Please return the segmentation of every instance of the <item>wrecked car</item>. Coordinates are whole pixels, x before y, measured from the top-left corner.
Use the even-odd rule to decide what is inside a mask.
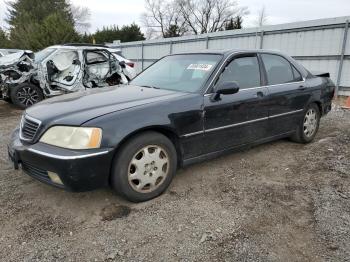
[[[24,50],[18,49],[0,49],[0,57],[4,57],[3,56],[15,53],[22,51]]]
[[[5,101],[10,102],[23,109],[28,107],[46,98],[73,92],[82,91],[88,88],[97,88],[129,83],[123,72],[124,62],[119,63],[113,54],[106,49],[96,46],[68,45],[61,45],[49,47],[40,51],[34,55],[32,52],[24,51],[10,55],[5,56],[0,58],[0,95]]]

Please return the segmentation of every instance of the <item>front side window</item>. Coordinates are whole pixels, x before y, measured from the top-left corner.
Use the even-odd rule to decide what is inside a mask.
[[[268,85],[272,85],[281,84],[299,81],[303,78],[302,77],[298,71],[291,64],[291,63],[281,56],[277,55],[267,54],[262,54],[261,56],[266,69]]]
[[[80,59],[79,58],[77,51],[67,50],[61,49],[63,50],[60,50],[51,57],[50,60],[52,61],[59,71],[64,71],[68,69],[73,66],[74,66],[75,61]]]
[[[241,89],[245,89],[249,88],[258,87],[260,86],[260,72],[258,60],[256,56],[250,57],[242,57],[234,59],[230,64],[226,67],[218,80],[217,84],[225,82],[236,82]]]
[[[132,80],[131,84],[135,85],[144,86],[173,90],[183,92],[198,92],[201,88],[222,58],[222,55],[210,54],[184,54],[182,55],[174,55],[165,57],[148,68]]]

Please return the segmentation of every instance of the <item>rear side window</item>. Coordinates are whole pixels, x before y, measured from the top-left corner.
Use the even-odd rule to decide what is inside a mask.
[[[264,63],[267,75],[268,84],[271,85],[281,84],[299,81],[303,78],[302,77],[298,71],[294,68],[289,61],[282,57],[278,55],[266,54],[262,54],[261,56]]]
[[[301,81],[303,80],[302,76],[292,64],[293,75],[294,77],[294,81]]]
[[[258,60],[256,56],[251,57],[243,57],[234,59],[225,69],[219,78],[218,83],[227,82],[236,82],[241,89],[245,89],[249,88],[258,87],[260,86],[260,72]]]

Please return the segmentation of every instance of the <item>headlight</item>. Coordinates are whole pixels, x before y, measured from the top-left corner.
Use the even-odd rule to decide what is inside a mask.
[[[99,148],[101,143],[102,135],[102,131],[100,128],[80,127],[59,126],[55,126],[47,130],[41,138],[40,142],[60,147],[72,149],[88,149]]]

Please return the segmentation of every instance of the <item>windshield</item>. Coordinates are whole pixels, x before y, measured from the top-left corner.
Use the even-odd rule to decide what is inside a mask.
[[[131,84],[150,87],[186,92],[198,92],[210,75],[222,57],[221,55],[209,54],[185,54],[183,55],[178,55],[168,56],[160,60],[148,68],[135,78],[132,80]]]
[[[58,49],[55,48],[46,48],[40,51],[35,53],[35,62],[41,62],[52,53],[56,50]]]

